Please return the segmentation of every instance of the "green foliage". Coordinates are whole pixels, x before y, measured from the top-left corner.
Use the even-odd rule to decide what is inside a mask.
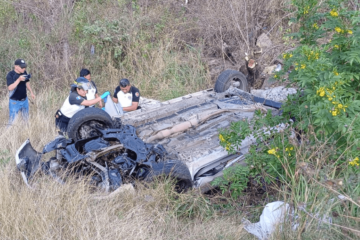
[[[262,176],[266,182],[269,183],[275,179],[279,179],[279,176],[284,179],[289,179],[290,173],[294,171],[296,161],[294,151],[294,147],[290,142],[291,138],[283,137],[286,136],[291,135],[291,125],[287,124],[276,124],[283,118],[280,116],[273,116],[271,111],[268,111],[266,115],[264,115],[258,110],[250,121],[242,121],[233,123],[229,129],[222,130],[219,136],[221,145],[227,149],[231,153],[236,152],[240,147],[243,140],[247,137],[251,135],[258,141],[255,145],[250,146],[249,152],[246,156],[245,161],[248,167],[245,170],[243,166],[238,166],[234,168],[242,168],[241,171],[247,170],[248,172],[245,178],[243,178],[241,183],[235,178],[233,183],[230,183],[232,189],[236,188],[237,185],[244,184],[243,181],[247,182],[248,176],[249,176],[260,182]]]
[[[316,137],[332,137],[332,142],[345,149],[349,146],[353,147],[348,151],[349,159],[353,159],[357,156],[357,152],[360,145],[360,121],[359,117],[360,103],[359,86],[360,75],[358,71],[360,64],[360,29],[358,25],[360,14],[345,7],[347,1],[333,0],[326,1],[320,6],[317,1],[306,1],[294,0],[293,4],[298,8],[297,17],[292,20],[300,24],[300,31],[295,34],[303,44],[292,52],[283,55],[285,62],[284,71],[294,68],[288,77],[289,81],[298,85],[300,89],[298,94],[289,98],[288,102],[284,107],[284,113],[293,116],[299,120],[296,127],[305,131],[311,123],[315,128]]]
[[[221,145],[231,153],[236,152],[240,146],[243,139],[251,134],[257,139],[256,145],[251,146],[245,161],[249,167],[249,176],[259,180],[264,177],[265,182],[281,180],[284,184],[293,181],[296,163],[295,151],[298,147],[298,141],[291,136],[294,130],[300,131],[307,136],[307,144],[311,145],[319,142],[324,142],[329,146],[335,146],[336,150],[332,156],[327,159],[332,168],[337,168],[332,176],[343,177],[351,172],[353,178],[359,175],[360,123],[359,115],[360,107],[359,83],[360,77],[358,70],[360,66],[360,27],[360,13],[348,8],[348,1],[330,0],[319,2],[315,0],[293,0],[292,4],[298,9],[296,17],[292,20],[300,25],[299,32],[291,34],[303,43],[293,51],[283,54],[284,62],[283,71],[276,75],[275,78],[289,81],[299,87],[297,94],[290,96],[282,108],[283,112],[282,116],[271,116],[270,111],[263,117],[259,111],[249,123],[245,122],[234,123],[228,130],[222,130],[219,136]],[[281,130],[273,126],[281,126],[281,123],[289,123],[290,118],[296,121]],[[230,184],[240,183],[236,181]],[[304,158],[308,157],[305,153]]]
[[[223,173],[223,176],[216,179],[211,183],[214,184],[212,185],[219,186],[223,194],[227,191],[231,192],[230,193],[233,198],[238,198],[246,188],[247,186],[248,179],[249,175],[249,168],[245,166],[239,165],[238,166],[231,168],[225,169]]]

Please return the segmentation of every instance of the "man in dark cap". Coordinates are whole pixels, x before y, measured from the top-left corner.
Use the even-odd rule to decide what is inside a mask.
[[[130,84],[130,81],[127,79],[121,79],[119,83],[119,85],[115,90],[113,97],[113,101],[116,103],[120,103],[122,107],[123,111],[127,112],[136,110],[140,108],[139,103],[140,97],[140,93],[138,89]]]
[[[32,100],[35,100],[35,96],[30,86],[30,79],[31,75],[27,74],[26,70],[27,64],[23,59],[17,59],[14,64],[14,70],[10,71],[7,75],[6,80],[7,78],[7,84],[9,92],[9,125],[11,125],[14,120],[19,112],[21,111],[23,119],[27,121],[29,114],[29,104],[27,96],[27,89],[30,91]]]
[[[85,78],[89,81],[92,82],[95,87],[95,93],[89,91],[89,93],[87,95],[87,100],[91,100],[95,98],[99,97],[97,88],[95,82],[91,80],[91,74],[89,70],[84,68],[85,69],[81,69],[80,73],[80,77],[84,77]],[[103,106],[102,101],[100,101],[99,104],[100,108],[104,107]],[[95,105],[90,106],[92,107]],[[92,89],[91,91],[93,91]]]

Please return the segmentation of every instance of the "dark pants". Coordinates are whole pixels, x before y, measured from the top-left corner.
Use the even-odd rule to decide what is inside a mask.
[[[60,132],[58,133],[63,133],[67,132],[67,130],[68,124],[70,120],[71,119],[65,116],[58,110],[55,115],[55,120],[56,128],[59,129]]]

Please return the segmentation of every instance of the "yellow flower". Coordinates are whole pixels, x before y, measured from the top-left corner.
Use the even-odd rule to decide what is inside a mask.
[[[348,30],[348,34],[351,34],[349,35],[353,34],[352,30]]]
[[[314,23],[313,26],[313,28],[318,29],[319,28],[317,24],[318,23]]]
[[[349,165],[356,166],[354,165],[359,166],[360,164],[359,163],[359,159],[357,156],[356,158],[349,162]]]
[[[304,8],[304,12],[302,13],[307,14],[309,13],[310,6],[308,6]]]
[[[301,69],[305,69],[306,67],[306,65],[305,64],[301,64]]]
[[[343,108],[343,105],[342,104],[338,104],[338,108],[341,109]]]
[[[274,75],[274,78],[277,78],[277,75]]]
[[[328,100],[330,101],[334,98],[331,97],[329,97]]]
[[[330,13],[331,16],[333,17],[337,17],[338,15],[338,14],[335,10],[334,8]]]
[[[298,68],[298,67],[296,67],[295,69],[297,72]]]
[[[317,91],[317,94],[322,97],[325,96],[325,92],[324,87],[320,87]]]
[[[334,69],[334,74],[337,76],[340,74],[335,70]],[[335,87],[332,88],[335,90]]]
[[[222,134],[219,134],[219,138],[221,142],[225,142],[226,141],[224,137],[223,138]]]
[[[271,155],[275,155],[276,157],[280,157],[279,156],[277,153],[278,147],[271,149],[266,152]]]
[[[336,27],[335,30],[336,32],[341,33],[342,31],[343,30],[339,27]]]
[[[330,113],[332,113],[332,116],[336,116],[337,114],[337,110],[334,110]]]
[[[334,45],[334,48],[339,49],[339,45]]]
[[[289,58],[293,57],[293,55],[291,54],[289,54]]]

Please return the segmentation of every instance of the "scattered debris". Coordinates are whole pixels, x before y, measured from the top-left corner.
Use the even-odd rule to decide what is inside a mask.
[[[265,67],[263,73],[269,75],[270,75],[274,72],[277,67],[277,65],[273,65]]]

